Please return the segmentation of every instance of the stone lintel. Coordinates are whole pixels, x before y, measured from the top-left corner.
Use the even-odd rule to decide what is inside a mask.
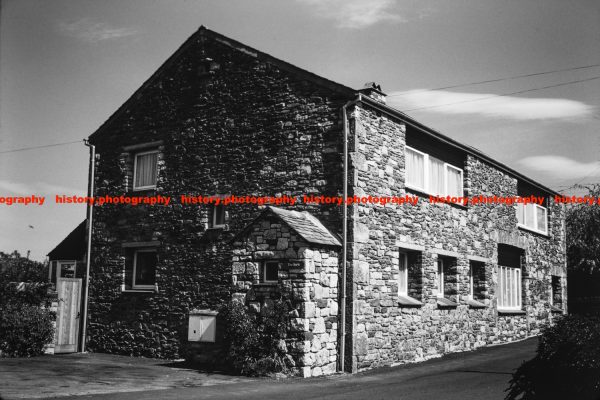
[[[155,247],[161,246],[159,241],[146,241],[144,242],[125,242],[120,245],[124,248],[128,248]]]
[[[434,254],[456,258],[462,258],[460,253],[437,248],[434,248],[429,251],[433,254]]]
[[[401,249],[405,250],[424,251],[425,251],[425,247],[421,245],[414,244],[405,242],[396,241],[395,245]]]
[[[163,143],[162,139],[161,141],[157,141],[149,142],[138,144],[126,146],[123,146],[122,149],[123,151],[128,152],[146,149],[153,148],[155,148],[163,144]]]
[[[466,258],[471,261],[473,261],[485,263],[490,263],[493,261],[489,258],[487,258],[475,255],[467,255],[467,257]]]

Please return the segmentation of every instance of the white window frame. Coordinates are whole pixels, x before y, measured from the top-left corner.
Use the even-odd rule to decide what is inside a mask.
[[[548,208],[539,205],[531,203],[527,204],[521,203],[517,203],[516,209],[517,221],[517,226],[524,229],[543,234],[548,236]],[[537,208],[544,210],[545,224],[546,230],[542,230],[538,228],[537,212]],[[529,226],[524,223],[526,221],[526,217],[525,217],[528,207],[533,207],[533,226]],[[524,211],[523,219],[523,223],[519,222],[519,217],[520,207],[522,207]]]
[[[260,283],[269,284],[275,284],[277,283],[279,279],[273,280],[267,280],[266,278],[267,264],[272,264],[270,263],[276,264],[277,268],[277,275],[279,276],[280,265],[279,261],[271,260],[266,260],[261,263],[261,267],[259,277],[259,281]]]
[[[138,157],[149,154],[158,154],[158,150],[151,150],[149,151],[145,151],[134,153],[134,164],[133,175],[132,180],[133,178],[133,184],[132,186],[134,191],[144,190],[151,189],[156,189],[156,182],[152,185],[142,186],[136,186],[137,161]],[[158,181],[158,170],[156,176],[156,181]],[[158,165],[155,165],[155,168],[158,169]],[[158,155],[157,157],[157,163],[158,161]]]
[[[399,252],[399,268],[398,291],[398,295],[403,296],[408,296],[408,255],[404,252]],[[403,281],[404,283],[404,287],[400,286]],[[403,275],[404,279],[400,279]]]
[[[153,290],[157,287],[156,282],[156,275],[155,277],[155,285],[137,285],[135,281],[136,277],[137,257],[138,253],[156,253],[156,249],[139,249],[134,251],[133,262],[132,280],[131,285],[132,290]],[[158,264],[158,258],[157,260],[157,266]],[[155,273],[156,274],[156,270]]]
[[[442,161],[435,157],[431,157],[444,163],[444,167],[443,171],[444,177],[444,193],[433,193],[430,188],[429,177],[430,155],[421,151],[415,149],[409,146],[405,146],[406,149],[421,155],[424,157],[424,180],[423,178],[424,187],[419,187],[415,185],[408,183],[407,179],[408,175],[406,172],[406,162],[405,165],[405,183],[406,187],[432,195],[445,196],[450,195],[448,191],[448,168],[451,168],[460,172],[460,187],[464,193],[464,174],[463,169]],[[463,193],[458,193],[457,197],[463,196]]]
[[[77,267],[77,261],[75,260],[51,260],[49,266],[49,274],[50,278],[51,278],[52,272],[52,262],[56,262],[56,269],[55,274],[56,282],[57,284],[58,280],[61,276],[62,264],[74,264],[74,277],[76,277]],[[51,279],[50,280],[51,283]]]
[[[227,213],[226,209],[224,205],[220,204],[221,205],[213,205],[210,210],[211,213],[210,218],[211,223],[210,226],[212,228],[221,228],[226,226],[227,216],[226,212]],[[217,215],[216,210],[217,207],[222,207],[223,209],[223,217],[224,223],[222,224],[218,224],[216,223],[216,219]]]
[[[522,309],[522,272],[521,268],[504,266],[498,265],[498,309],[501,310],[516,311]],[[503,296],[504,292],[508,294],[508,290],[510,290],[515,304],[512,306],[501,304],[506,296]],[[509,271],[514,271],[513,276],[511,274],[512,282],[508,282],[510,273]],[[507,284],[509,284],[510,289],[507,288]]]

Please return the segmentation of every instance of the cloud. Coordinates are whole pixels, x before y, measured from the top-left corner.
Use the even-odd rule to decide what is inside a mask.
[[[73,37],[84,41],[94,43],[106,40],[114,39],[138,34],[137,30],[130,28],[120,28],[114,27],[102,22],[95,22],[88,18],[84,18],[70,22],[58,22],[58,31],[67,36]]]
[[[523,166],[532,170],[545,173],[552,176],[563,179],[580,179],[600,176],[600,162],[596,161],[587,163],[574,160],[566,157],[554,155],[542,155],[540,156],[532,156],[521,159],[518,163]]]
[[[337,22],[337,26],[341,28],[351,28],[358,29],[367,27],[383,21],[392,22],[406,22],[406,19],[393,12],[392,8],[396,5],[396,0],[296,0],[312,8],[316,14],[320,17],[333,20]]]
[[[430,112],[449,114],[476,114],[489,117],[507,118],[518,120],[563,119],[584,117],[592,114],[594,107],[581,102],[567,99],[539,98],[526,98],[485,94],[463,93],[438,90],[430,90],[417,89],[409,91],[388,93],[388,103],[399,110],[412,111],[422,108]]]
[[[29,184],[19,182],[5,181],[0,180],[0,191],[5,192],[13,196],[47,195],[77,195],[84,196],[86,192],[86,188],[82,188],[80,189],[50,184],[42,182],[37,182]]]

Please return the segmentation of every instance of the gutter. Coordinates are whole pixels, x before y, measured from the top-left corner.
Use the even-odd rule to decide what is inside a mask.
[[[92,227],[93,207],[92,202],[89,201],[87,211],[87,226],[88,230],[87,235],[86,267],[84,295],[83,314],[82,330],[81,341],[81,351],[83,354],[86,350],[87,322],[88,312],[89,280],[91,259]],[[90,148],[89,182],[88,189],[88,197],[92,197],[94,193],[95,167],[95,146],[90,144],[88,139],[84,139],[84,145]]]

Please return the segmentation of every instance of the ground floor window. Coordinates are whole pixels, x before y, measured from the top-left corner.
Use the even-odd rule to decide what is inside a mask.
[[[275,261],[265,261],[261,264],[260,275],[260,279],[259,279],[261,283],[275,283],[278,281],[279,267],[279,262]]]
[[[510,310],[520,310],[522,306],[521,297],[521,269],[512,267],[503,266],[499,266],[498,273],[498,284],[499,288],[498,293],[498,308]]]
[[[156,250],[152,249],[141,249],[133,251],[133,265],[130,284],[125,286],[129,286],[133,289],[144,290],[154,290],[156,285],[156,268],[158,260]]]
[[[558,309],[562,309],[562,291],[561,276],[552,276],[551,281],[550,304],[554,307]]]

